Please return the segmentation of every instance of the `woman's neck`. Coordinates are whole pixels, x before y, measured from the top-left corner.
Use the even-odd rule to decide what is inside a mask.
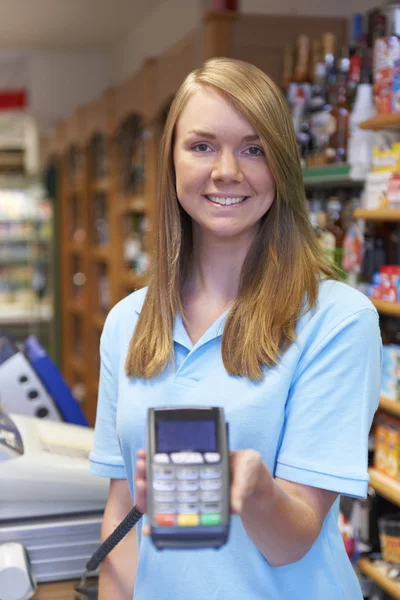
[[[190,272],[184,292],[186,296],[212,298],[223,303],[229,303],[237,297],[242,266],[252,241],[251,237],[236,239],[211,236],[193,231],[193,252]]]

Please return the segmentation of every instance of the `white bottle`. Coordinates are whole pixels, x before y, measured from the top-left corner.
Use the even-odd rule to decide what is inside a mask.
[[[364,179],[371,169],[374,140],[374,133],[371,131],[360,129],[359,124],[375,115],[375,110],[373,100],[373,92],[371,84],[362,83],[358,85],[354,107],[350,119],[350,132],[348,148],[348,161],[351,167],[350,176],[355,179]]]

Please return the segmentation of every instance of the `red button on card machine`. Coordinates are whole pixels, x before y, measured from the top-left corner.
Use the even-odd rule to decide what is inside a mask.
[[[229,529],[230,509],[229,495],[230,481],[228,436],[223,409],[214,407],[190,407],[186,408],[163,408],[149,409],[148,417],[147,472],[147,512],[150,519],[152,540],[157,548],[218,548],[226,543]]]

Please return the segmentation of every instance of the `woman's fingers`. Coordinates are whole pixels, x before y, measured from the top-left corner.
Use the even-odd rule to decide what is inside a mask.
[[[136,463],[135,480],[135,502],[137,507],[142,513],[146,512],[147,483],[146,480],[146,455],[145,450],[141,449],[136,453],[138,458]]]

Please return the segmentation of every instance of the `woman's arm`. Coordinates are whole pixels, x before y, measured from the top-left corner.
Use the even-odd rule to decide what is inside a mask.
[[[99,600],[108,600],[113,597],[122,600],[132,600],[137,569],[138,555],[136,539],[136,528],[132,529],[119,543],[101,563],[99,583]],[[110,491],[104,514],[101,533],[102,542],[110,535],[133,507],[133,504],[127,479],[112,479],[110,483]]]
[[[232,472],[233,478],[231,496],[232,508],[240,517],[248,535],[272,566],[283,566],[298,561],[306,554],[318,537],[324,520],[338,494],[333,492],[274,478],[263,463],[259,454],[251,449],[232,453]]]

